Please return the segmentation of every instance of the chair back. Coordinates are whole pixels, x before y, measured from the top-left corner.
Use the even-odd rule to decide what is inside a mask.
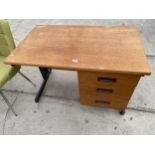
[[[15,43],[10,29],[9,23],[5,20],[2,20],[1,18],[0,23],[0,56],[2,56],[7,57],[12,51],[15,47]]]

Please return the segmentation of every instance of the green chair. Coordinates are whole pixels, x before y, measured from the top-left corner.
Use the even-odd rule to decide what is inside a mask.
[[[12,51],[16,47],[15,44],[10,28],[8,22],[5,20],[0,20],[0,93],[3,98],[8,106],[12,111],[15,115],[16,117],[17,115],[11,104],[8,100],[4,94],[1,89],[7,82],[8,81],[10,80],[18,73],[32,84],[35,86],[35,84],[28,78],[22,73],[20,71],[21,66],[16,66],[8,65],[3,63],[5,59]]]

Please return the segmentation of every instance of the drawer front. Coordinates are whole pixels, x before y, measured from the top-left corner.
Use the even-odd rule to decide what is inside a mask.
[[[128,100],[119,99],[115,98],[117,99],[102,97],[92,96],[88,94],[88,95],[81,96],[80,100],[81,104],[88,105],[96,106],[99,107],[110,108],[121,109],[125,109],[127,107],[128,101]]]
[[[125,90],[129,88],[134,89],[137,84],[140,78],[140,76],[138,75],[134,75],[118,74],[107,73],[93,72],[89,72],[79,71],[78,74],[79,80],[79,84],[84,87],[102,87],[116,89],[118,88],[122,90]]]
[[[106,73],[90,72],[86,72],[80,71],[78,72],[79,82],[80,100],[82,104],[88,104],[103,107],[119,108],[118,109],[126,107],[129,100],[140,78],[140,76],[133,75],[119,74]]]
[[[118,94],[115,90],[114,92],[113,89],[100,89],[102,88],[98,89],[99,88],[92,90],[87,89],[89,88],[82,88],[80,91],[81,94],[85,96],[88,95],[91,97],[95,98],[96,97],[100,99],[101,98],[103,98],[113,100],[117,99],[118,101],[118,99],[129,100],[133,92],[133,90],[131,90],[127,93],[128,92],[124,93],[123,91],[121,95],[121,91],[117,91],[119,92]]]

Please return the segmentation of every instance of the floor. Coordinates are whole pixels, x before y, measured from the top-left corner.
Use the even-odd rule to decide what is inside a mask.
[[[18,115],[16,118],[11,111],[7,111],[7,107],[2,98],[0,96],[0,134],[155,134],[155,20],[60,20],[10,20],[9,21],[14,38],[17,46],[36,25],[47,24],[63,24],[86,25],[104,25],[108,26],[115,25],[126,25],[137,26],[140,31],[145,50],[152,72],[151,76],[146,76],[141,79],[131,99],[125,115],[124,116],[120,116],[117,110],[107,109],[80,105],[77,78],[77,73],[72,71],[54,70],[53,71],[49,79],[43,95],[39,104],[34,103],[35,95],[42,81],[42,78],[37,67],[22,67],[21,71],[36,83],[37,87],[34,87],[18,74],[3,87],[3,91],[11,102],[13,103]]]

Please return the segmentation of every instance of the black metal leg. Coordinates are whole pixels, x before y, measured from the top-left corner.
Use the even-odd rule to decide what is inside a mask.
[[[51,69],[47,68],[45,68],[39,67],[39,69],[42,75],[43,79],[43,81],[39,90],[36,96],[35,101],[35,102],[39,102],[40,98],[45,87],[48,79],[50,75],[51,71]]]
[[[125,113],[125,109],[123,109],[120,111],[120,115],[124,115]]]

